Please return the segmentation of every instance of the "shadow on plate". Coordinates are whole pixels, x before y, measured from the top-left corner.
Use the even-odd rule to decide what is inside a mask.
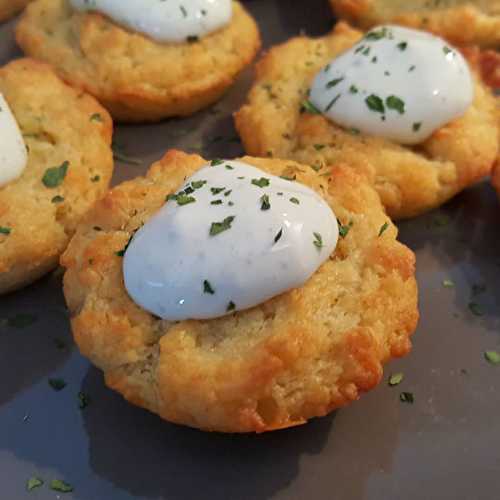
[[[8,402],[20,392],[50,375],[65,362],[74,346],[70,331],[69,321],[62,293],[61,274],[56,271],[23,290],[0,297],[0,380],[9,382],[0,384],[0,406]],[[51,297],[50,306],[47,308],[47,299],[41,296]]]
[[[493,189],[487,181],[466,190],[441,208],[421,217],[400,223],[400,239],[411,248],[426,259],[426,254],[439,262],[439,268],[448,270],[444,278],[453,282],[448,284],[455,296],[455,302],[465,322],[475,325],[479,321],[490,330],[500,330],[500,239],[498,229],[500,217],[500,206]]]

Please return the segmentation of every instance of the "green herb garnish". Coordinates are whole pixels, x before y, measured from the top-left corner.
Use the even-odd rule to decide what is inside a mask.
[[[225,218],[222,222],[216,222],[212,223],[210,229],[210,233],[209,231],[210,236],[214,236],[219,234],[231,228],[231,225],[235,218],[235,216],[230,216]]]
[[[90,121],[102,123],[103,122],[103,118],[102,118],[101,114],[97,113],[95,113],[90,116]]]
[[[90,403],[90,396],[87,394],[83,392],[79,392],[77,396],[78,400],[78,404],[80,409],[82,410],[86,408]]]
[[[7,235],[11,234],[12,230],[11,228],[7,227],[0,226],[0,234]]]
[[[414,397],[413,393],[409,392],[403,392],[401,393],[400,394],[400,401],[405,403],[412,404],[414,403]]]
[[[340,77],[332,80],[327,83],[326,88],[329,89],[335,86],[339,83],[344,80],[344,77]]]
[[[378,96],[374,94],[372,94],[366,98],[365,102],[370,110],[381,113],[385,113],[385,108],[383,100]]]
[[[66,387],[67,383],[61,378],[49,378],[48,382],[51,388],[58,392],[62,390]]]
[[[64,201],[64,197],[60,196],[61,195],[57,195],[52,198],[51,202],[55,204],[60,203]]]
[[[302,102],[302,106],[301,110],[313,114],[321,114],[321,111],[313,104],[312,104],[310,100],[305,100]]]
[[[271,207],[269,196],[266,194],[265,194],[260,198],[261,204],[261,210],[266,211],[264,210],[269,210]]]
[[[229,312],[229,311],[233,311],[236,307],[235,303],[232,301],[230,301],[228,305],[226,310]]]
[[[69,484],[64,481],[57,479],[55,479],[50,482],[50,487],[52,490],[64,493],[72,492],[73,491],[73,487]]]
[[[204,280],[203,283],[203,293],[210,294],[212,295],[216,293],[208,280]]]
[[[262,177],[259,179],[252,179],[251,184],[254,185],[255,185],[261,188],[269,186],[270,182],[269,179]]]
[[[400,114],[404,114],[405,110],[405,104],[403,100],[402,101],[399,97],[392,95],[386,98],[386,105],[388,109],[391,109],[396,111]]]
[[[26,487],[27,491],[31,491],[43,485],[45,483],[44,482],[41,478],[37,477],[34,476],[27,480]]]
[[[60,166],[56,167],[52,167],[46,170],[44,175],[42,179],[43,184],[48,188],[54,188],[59,186],[64,180],[66,176],[69,165],[69,161],[64,161]]]
[[[404,378],[404,374],[400,372],[391,375],[388,380],[388,385],[391,386],[396,386],[398,385],[402,382]]]
[[[313,244],[319,249],[323,248],[323,242],[322,237],[320,233],[315,232],[313,233],[314,237]]]
[[[213,159],[210,163],[210,164],[212,167],[220,165],[224,163],[224,160],[220,159]]]
[[[281,228],[279,232],[276,235],[274,239],[274,243],[277,243],[281,238],[283,233],[283,229]]]
[[[491,364],[496,365],[500,365],[500,354],[496,351],[486,351],[484,354],[485,359]]]
[[[289,201],[294,204],[298,205],[300,204],[300,200],[299,199],[295,197],[291,197]]]
[[[348,234],[353,225],[353,221],[350,221],[348,225],[343,225],[338,219],[339,231],[339,235],[343,238],[345,238]]]
[[[378,235],[380,238],[389,227],[389,223],[387,222],[385,222],[381,227],[379,231]]]

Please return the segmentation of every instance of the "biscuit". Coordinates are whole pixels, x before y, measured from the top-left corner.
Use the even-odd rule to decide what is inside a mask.
[[[193,43],[177,44],[160,44],[140,34],[128,32],[101,15],[93,13],[80,13],[72,10],[67,0],[37,0],[27,8],[16,29],[16,41],[27,54],[52,64],[65,80],[95,96],[110,112],[115,119],[124,122],[136,122],[157,121],[168,117],[189,115],[215,102],[234,82],[237,76],[254,57],[260,47],[260,35],[255,22],[238,1],[233,4],[233,18],[230,25]]]
[[[333,58],[356,43],[363,34],[344,23],[338,23],[329,35],[316,39],[298,37],[271,49],[258,63],[256,80],[244,106],[235,115],[236,127],[243,141],[247,153],[251,155],[293,159],[319,169],[339,162],[346,163],[364,173],[372,182],[379,193],[390,216],[394,218],[408,218],[430,210],[444,203],[466,187],[489,174],[499,151],[499,111],[492,93],[482,82],[474,66],[477,56],[471,58],[470,63],[475,76],[475,100],[465,115],[438,130],[426,141],[416,147],[406,147],[382,138],[356,134],[333,123],[321,115],[300,112],[302,103],[306,97],[310,85],[316,73]]]
[[[171,150],[142,177],[119,185],[98,203],[80,226],[60,262],[65,267],[64,292],[71,315],[73,334],[81,352],[104,372],[107,385],[119,392],[132,403],[148,409],[169,421],[206,430],[226,432],[260,432],[302,424],[312,417],[321,416],[358,398],[361,393],[374,387],[381,380],[383,363],[408,353],[411,347],[410,338],[418,319],[414,253],[396,240],[397,230],[387,217],[376,193],[367,181],[350,168],[339,165],[329,176],[318,176],[311,168],[289,161],[244,157],[244,161],[272,174],[292,176],[319,193],[331,205],[340,221],[350,229],[340,241],[335,252],[302,287],[285,293],[251,309],[213,320],[171,322],[157,318],[135,304],[125,291],[120,252],[136,229],[163,206],[167,194],[176,191],[182,183],[206,162],[198,156]]]
[[[457,2],[444,1],[438,2],[431,2],[424,0],[330,0],[333,11],[339,18],[347,20],[364,29],[368,29],[378,24],[393,23],[429,31],[445,38],[458,45],[479,45],[483,47],[498,47],[500,43],[500,0],[473,0]]]
[[[106,192],[112,175],[113,163],[111,148],[112,122],[107,112],[91,97],[64,84],[46,64],[27,59],[20,59],[0,68],[0,88],[19,124],[29,151],[27,165],[21,177],[0,189],[0,226],[10,229],[10,234],[0,234],[0,294],[14,290],[35,280],[57,266],[60,255],[64,250],[80,219],[93,203]],[[60,166],[69,161],[66,175],[57,187],[47,187],[43,181],[44,175],[49,168]]]
[[[0,23],[7,20],[22,10],[31,0],[0,0]]]

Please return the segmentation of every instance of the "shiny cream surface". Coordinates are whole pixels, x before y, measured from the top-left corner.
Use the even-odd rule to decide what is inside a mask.
[[[333,60],[316,75],[311,88],[309,100],[313,111],[322,113],[332,121],[352,131],[385,138],[408,145],[421,143],[431,136],[433,132],[465,113],[472,103],[474,95],[473,83],[469,67],[461,53],[442,39],[425,32],[401,27],[388,25],[375,28],[351,48]]]
[[[329,205],[311,189],[297,182],[274,176],[241,161],[214,161],[189,178],[180,192],[170,196],[166,204],[136,233],[125,252],[123,266],[125,285],[130,296],[137,304],[159,317],[169,320],[206,319],[218,317],[255,306],[279,294],[303,285],[332,253],[336,246],[339,232],[336,218]]]
[[[69,0],[73,8],[80,11],[94,11],[105,15],[118,24],[132,31],[139,32],[161,43],[179,43],[194,41],[207,35],[229,24],[232,17],[232,0]]]
[[[27,149],[22,135],[16,120],[8,104],[0,92],[0,188],[21,176],[27,164],[28,160]]]

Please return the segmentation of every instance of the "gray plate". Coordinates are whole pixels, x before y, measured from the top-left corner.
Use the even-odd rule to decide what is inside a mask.
[[[47,481],[57,477],[74,485],[74,492],[60,497],[87,500],[176,499],[384,499],[468,499],[491,500],[500,498],[500,369],[485,362],[483,352],[500,348],[500,206],[487,182],[467,191],[439,211],[400,225],[402,240],[417,252],[422,318],[415,337],[413,354],[388,366],[387,373],[403,371],[406,377],[400,386],[391,388],[384,383],[349,407],[301,427],[258,436],[229,436],[208,434],[162,422],[159,418],[124,402],[120,396],[104,388],[101,373],[80,356],[72,341],[62,293],[60,273],[56,272],[23,291],[0,299],[0,318],[19,319],[19,314],[34,314],[35,322],[23,328],[0,322],[0,500],[53,499],[58,496],[45,485],[29,494],[24,488],[27,478],[36,475]],[[115,182],[138,175],[170,146],[203,153],[209,157],[241,155],[241,145],[236,141],[230,113],[241,105],[251,80],[250,70],[230,93],[211,110],[184,120],[172,120],[156,126],[118,127],[115,140],[124,152],[141,160],[141,165],[117,164]],[[311,34],[325,33],[332,22],[324,1],[287,1],[255,0],[247,3],[260,23],[267,47],[303,30]],[[0,62],[5,62],[17,55],[10,25],[0,28]],[[63,377],[69,385],[57,393],[47,385],[50,377]],[[81,411],[77,402],[79,390],[90,396],[91,404]],[[414,392],[414,405],[399,402],[400,391]],[[482,316],[473,315],[469,307],[471,301],[480,305]],[[444,279],[454,280],[455,288],[444,288]],[[54,339],[64,340],[66,348],[58,348]]]

